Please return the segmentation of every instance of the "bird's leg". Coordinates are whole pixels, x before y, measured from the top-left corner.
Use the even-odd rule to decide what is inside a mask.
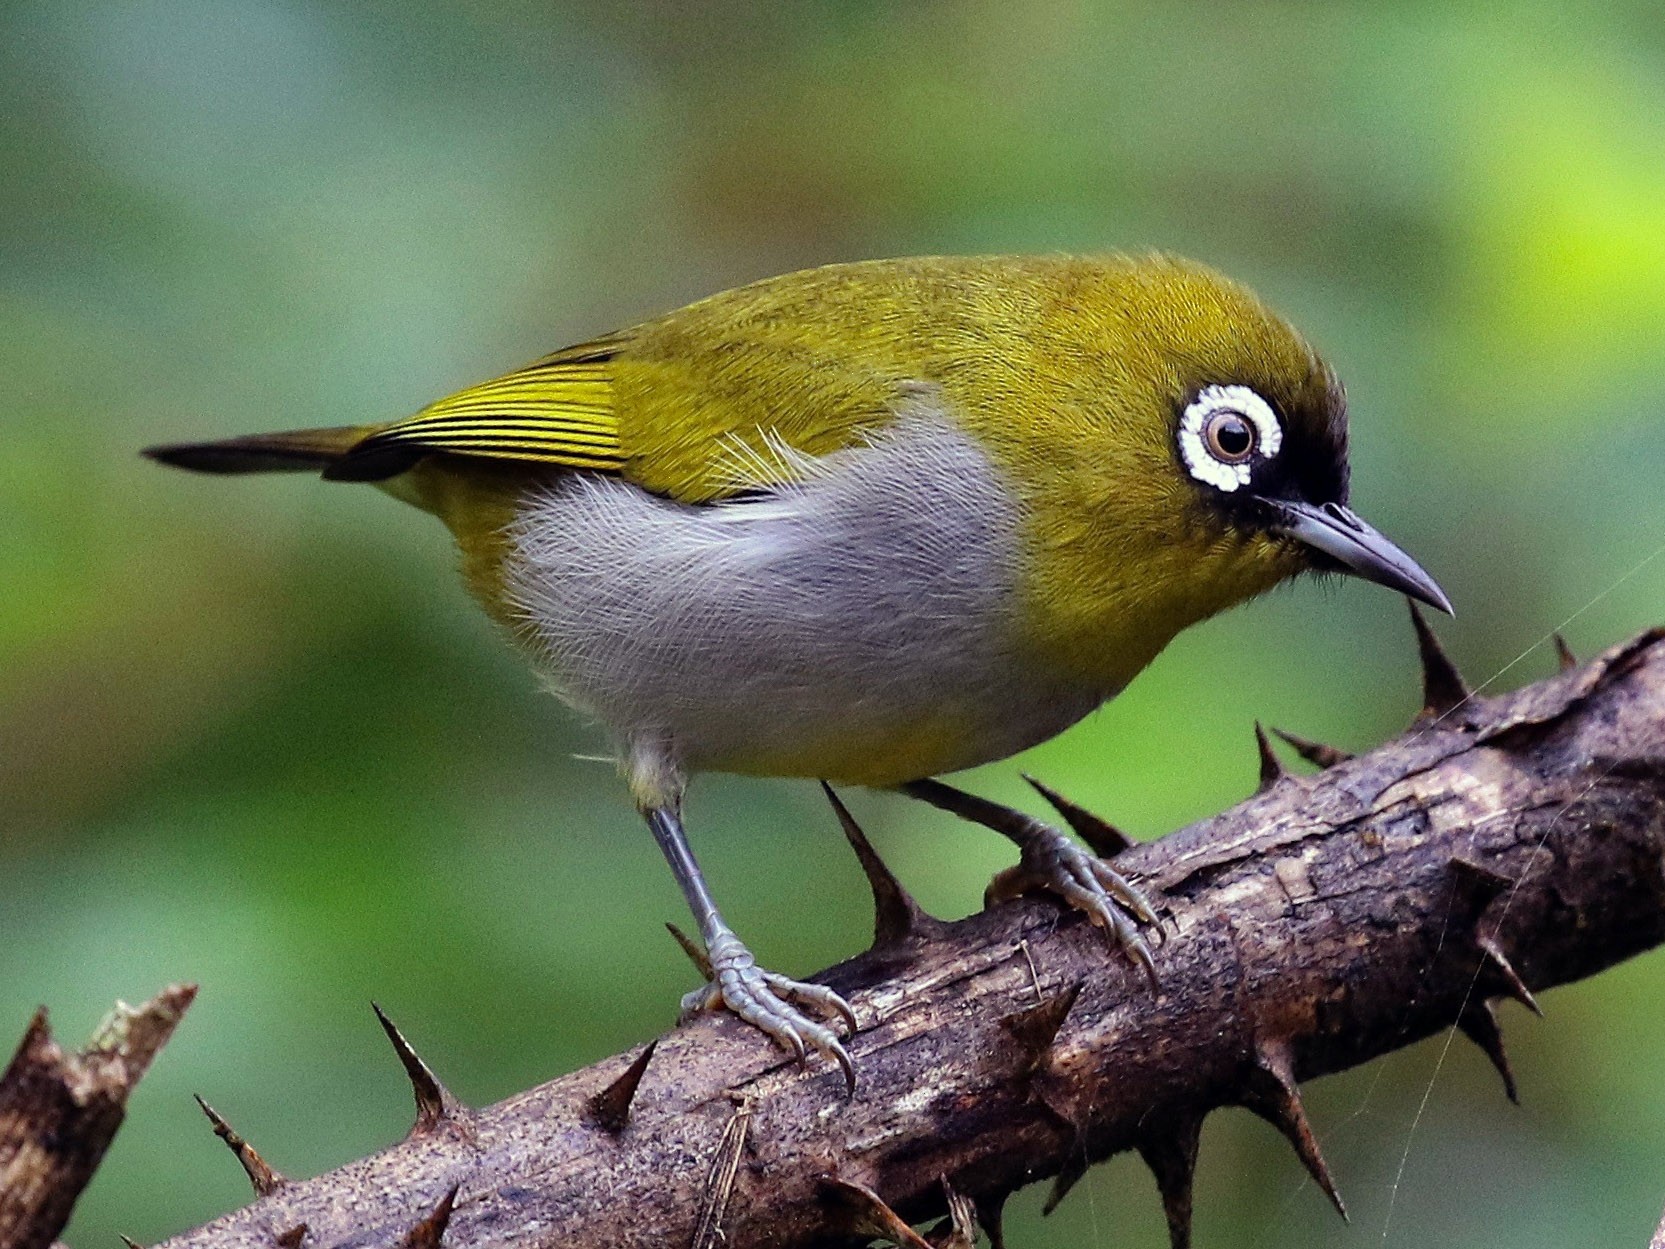
[[[1019,847],[1021,858],[1018,867],[995,878],[986,900],[996,900],[1035,888],[1048,890],[1083,912],[1141,965],[1154,988],[1158,985],[1150,950],[1140,933],[1134,919],[1154,926],[1159,920],[1145,895],[1104,860],[1083,849],[1057,828],[1024,813],[962,791],[930,778],[902,784],[901,792],[1007,836]]]
[[[757,966],[754,957],[721,916],[689,846],[677,805],[648,806],[643,813],[696,919],[712,972],[711,983],[683,998],[680,1021],[706,1010],[727,1009],[756,1027],[803,1061],[810,1046],[838,1063],[852,1092],[856,1083],[853,1063],[834,1030],[800,1010],[807,1007],[825,1018],[843,1018],[852,1036],[858,1027],[852,1009],[839,994],[823,985],[795,981]]]

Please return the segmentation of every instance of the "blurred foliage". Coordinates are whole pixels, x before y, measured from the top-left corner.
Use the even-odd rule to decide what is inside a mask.
[[[286,1172],[312,1174],[391,1141],[405,1127],[407,1091],[365,1003],[379,999],[463,1097],[486,1103],[664,1028],[691,973],[658,926],[683,914],[673,883],[585,728],[541,694],[455,585],[443,532],[375,494],[299,480],[188,480],[135,457],[147,441],[388,417],[551,348],[752,278],[812,263],[906,252],[1176,248],[1247,278],[1322,344],[1352,387],[1358,504],[1438,574],[1463,613],[1441,629],[1471,676],[1511,685],[1548,672],[1553,627],[1586,653],[1665,617],[1661,489],[1665,476],[1665,30],[1656,5],[1034,3],[551,4],[530,0],[8,0],[0,9],[0,346],[10,395],[0,493],[0,1029],[13,1036],[42,1001],[65,1037],[82,1037],[109,1003],[187,977],[205,986],[70,1229],[78,1246],[160,1238],[243,1200],[242,1181],[184,1094],[205,1093]],[[1510,1109],[1477,1054],[1439,1039],[1311,1089],[1313,1117],[1355,1214],[1342,1226],[1267,1127],[1235,1111],[1209,1121],[1200,1176],[1198,1246],[1642,1244],[1665,1197],[1664,963],[1656,956],[1546,997],[1547,1022],[1508,1018],[1526,1108]],[[1148,836],[1231,803],[1253,783],[1252,718],[1361,748],[1402,726],[1417,695],[1404,609],[1377,588],[1298,586],[1190,632],[1113,706],[1026,758],[971,778],[988,795],[1023,802],[1019,765]],[[773,967],[803,973],[861,949],[869,920],[859,875],[811,785],[710,779],[696,791],[693,836],[732,919]],[[896,798],[851,799],[904,878],[941,914],[964,914],[1009,853],[999,841]],[[1165,1244],[1151,1182],[1123,1157],[1043,1224],[1035,1192],[1016,1203],[1013,1244]]]

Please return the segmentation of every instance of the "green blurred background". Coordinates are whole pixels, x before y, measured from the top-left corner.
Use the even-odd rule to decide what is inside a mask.
[[[69,1232],[78,1247],[155,1240],[242,1202],[243,1180],[186,1095],[203,1092],[285,1172],[310,1175],[393,1141],[406,1127],[408,1092],[366,1005],[380,1000],[463,1098],[481,1104],[638,1042],[664,1027],[693,974],[659,927],[684,912],[669,875],[583,726],[541,693],[457,587],[443,530],[373,492],[290,478],[215,482],[164,472],[134,454],[150,441],[388,417],[560,345],[753,278],[819,262],[903,253],[1172,247],[1246,278],[1321,343],[1351,387],[1358,505],[1434,570],[1463,614],[1439,627],[1471,677],[1513,685],[1551,670],[1551,628],[1587,653],[1664,618],[1665,542],[1665,28],[1656,5],[874,3],[709,5],[437,0],[331,5],[318,0],[7,0],[0,8],[0,345],[8,394],[0,493],[0,1047],[46,1002],[63,1037],[80,1042],[111,1001],[193,978],[202,997],[155,1071]],[[1206,1128],[1198,1196],[1198,1246],[1642,1245],[1665,1202],[1665,961],[1656,956],[1545,997],[1546,1022],[1505,1007],[1526,1106],[1514,1110],[1471,1048],[1434,1041],[1310,1088],[1311,1110],[1355,1219],[1342,1225],[1268,1126],[1228,1111]],[[970,778],[985,794],[1021,803],[1020,765],[1149,837],[1238,800],[1253,785],[1252,719],[1361,748],[1402,727],[1417,701],[1413,648],[1401,603],[1377,588],[1298,586],[1190,632],[1114,706],[1028,756]],[[870,921],[861,878],[812,785],[716,779],[696,790],[693,838],[731,918],[773,968],[803,974],[860,950]],[[900,875],[940,914],[965,914],[1009,853],[999,840],[892,797],[851,798]],[[1013,1203],[1014,1246],[1165,1245],[1151,1181],[1125,1156],[1099,1170],[1045,1223],[1036,1190]]]

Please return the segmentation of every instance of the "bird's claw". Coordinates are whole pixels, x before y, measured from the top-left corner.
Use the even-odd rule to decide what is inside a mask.
[[[757,966],[749,950],[730,934],[723,934],[707,949],[713,972],[712,982],[683,997],[679,1023],[707,1011],[727,1010],[761,1031],[804,1063],[811,1048],[838,1063],[852,1092],[856,1083],[854,1064],[836,1032],[801,1009],[806,1007],[827,1019],[841,1019],[852,1036],[859,1026],[851,1006],[837,993],[824,985],[797,981]]]
[[[1160,927],[1157,914],[1144,894],[1109,864],[1071,841],[1064,833],[1036,820],[1023,843],[1021,864],[996,878],[989,889],[993,898],[1038,889],[1053,893],[1072,907],[1086,913],[1092,923],[1104,930],[1113,943],[1129,954],[1141,967],[1155,992],[1159,987],[1151,951],[1134,921]]]

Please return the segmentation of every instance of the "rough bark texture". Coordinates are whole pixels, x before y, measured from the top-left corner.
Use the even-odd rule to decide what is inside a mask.
[[[1005,1193],[1052,1175],[1064,1191],[1090,1160],[1137,1148],[1157,1172],[1177,1244],[1188,1238],[1191,1175],[1202,1116],[1219,1105],[1245,1104],[1279,1126],[1332,1195],[1295,1083],[1353,1065],[1456,1024],[1486,1049],[1512,1088],[1492,1003],[1591,974],[1665,939],[1665,638],[1654,632],[1510,696],[1471,699],[1420,623],[1429,710],[1401,739],[1352,760],[1293,741],[1325,770],[1297,778],[1268,763],[1262,791],[1238,808],[1117,856],[1117,865],[1161,892],[1166,908],[1159,994],[1087,924],[1043,899],[1001,906],[949,926],[925,919],[869,856],[881,904],[876,948],[822,976],[854,1003],[863,1027],[850,1046],[863,1082],[851,1100],[825,1063],[804,1071],[734,1020],[709,1018],[662,1036],[651,1056],[621,1055],[478,1112],[461,1109],[412,1054],[419,1123],[404,1143],[317,1179],[284,1183],[250,1206],[167,1243],[173,1249],[331,1245],[790,1246],[857,1241],[944,1213],[948,1187],[971,1198],[991,1231]],[[965,1244],[964,1200],[958,1227],[942,1235]]]
[[[127,1098],[171,1034],[197,991],[194,985],[171,986],[137,1009],[121,1004],[103,1022],[89,1047],[78,1053],[65,1052],[51,1037],[44,1007],[36,1013],[0,1083],[0,1249],[46,1249],[68,1221],[74,1203],[91,1178],[122,1121]]]

